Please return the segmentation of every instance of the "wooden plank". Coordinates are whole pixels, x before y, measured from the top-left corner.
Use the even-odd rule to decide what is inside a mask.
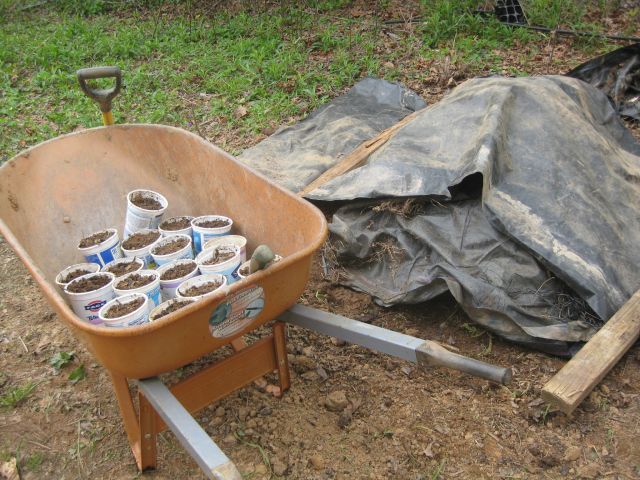
[[[571,413],[616,364],[628,349],[633,345],[640,335],[640,289],[632,297],[551,380],[544,387],[542,391],[542,398],[567,414]]]
[[[368,157],[383,145],[402,127],[414,119],[423,110],[419,110],[407,116],[394,125],[383,131],[377,136],[362,143],[352,152],[345,157],[335,165],[327,170],[297,194],[303,196],[339,176],[362,165]]]

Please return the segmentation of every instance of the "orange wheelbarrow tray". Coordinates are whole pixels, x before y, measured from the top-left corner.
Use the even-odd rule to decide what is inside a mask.
[[[308,280],[313,255],[326,238],[327,228],[323,213],[299,197],[287,192],[198,136],[177,128],[157,125],[123,125],[96,128],[58,137],[22,152],[0,168],[0,231],[28,269],[61,319],[69,326],[101,364],[109,371],[131,447],[140,470],[156,467],[156,434],[169,427],[210,479],[241,479],[234,465],[189,414],[200,409],[269,372],[278,371],[281,393],[289,387],[284,321],[417,363],[447,366],[500,383],[509,382],[511,370],[492,366],[448,351],[434,343],[295,304]],[[122,232],[128,192],[138,188],[152,189],[161,193],[170,201],[166,216],[220,214],[234,219],[234,232],[248,238],[248,251],[263,243],[285,258],[281,261],[231,285],[209,297],[151,323],[128,328],[112,329],[83,322],[73,313],[55,286],[54,278],[61,269],[80,260],[77,240],[94,231],[113,226]],[[237,352],[169,388],[156,378],[161,373],[172,371],[230,343]],[[273,334],[246,346],[240,336],[280,316],[273,326]],[[137,379],[139,402],[137,410],[129,390],[128,379]],[[252,308],[236,309],[250,301]]]

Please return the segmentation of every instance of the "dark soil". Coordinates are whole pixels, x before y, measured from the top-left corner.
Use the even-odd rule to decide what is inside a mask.
[[[70,273],[65,277],[61,278],[62,283],[68,283],[77,278],[83,275],[87,274],[92,273],[92,271],[83,269],[79,269]]]
[[[105,312],[104,317],[109,319],[118,318],[126,315],[133,312],[139,308],[144,302],[144,298],[138,297],[133,300],[127,303],[121,303],[117,302],[112,306]]]
[[[130,199],[133,204],[140,208],[148,210],[158,210],[162,209],[162,205],[159,201],[152,197],[139,192],[131,195]]]
[[[229,225],[229,221],[227,220],[220,219],[216,219],[214,220],[204,220],[196,223],[197,226],[204,228],[218,228],[223,227]]]
[[[152,249],[152,253],[158,255],[166,255],[177,252],[187,246],[190,241],[186,238],[177,238],[173,241],[167,241],[166,243],[157,246]]]
[[[181,294],[190,297],[203,295],[211,292],[222,285],[222,282],[216,281],[212,281],[196,286],[189,287],[189,288]]]
[[[159,313],[154,317],[154,321],[159,319],[190,304],[194,302],[187,300],[177,300],[166,307]]]
[[[160,279],[164,281],[165,280],[173,280],[184,277],[190,273],[197,268],[197,264],[194,262],[188,263],[179,264],[167,270],[162,273]]]
[[[164,230],[171,231],[181,230],[189,227],[191,223],[191,219],[184,217],[177,217],[166,220],[160,224],[160,228]]]
[[[232,251],[227,251],[219,249],[215,249],[212,255],[206,260],[201,263],[207,265],[213,265],[221,263],[230,259],[234,257],[235,253]]]
[[[67,290],[72,293],[84,293],[94,291],[99,289],[107,285],[111,281],[111,277],[108,275],[97,275],[90,278],[81,279],[74,282],[67,287]]]
[[[157,231],[152,231],[150,232],[141,232],[135,233],[125,240],[122,244],[122,248],[126,250],[136,250],[147,246],[153,243],[160,237],[160,233]]]
[[[139,263],[134,260],[130,262],[124,262],[118,263],[109,267],[105,271],[112,273],[117,277],[120,277],[126,274],[139,270]]]
[[[152,275],[133,274],[125,278],[120,280],[116,283],[115,288],[122,290],[129,290],[139,288],[149,284],[153,282],[154,278]]]
[[[82,239],[79,244],[79,248],[86,248],[97,245],[105,241],[113,235],[113,233],[107,230],[104,230],[90,235]]]

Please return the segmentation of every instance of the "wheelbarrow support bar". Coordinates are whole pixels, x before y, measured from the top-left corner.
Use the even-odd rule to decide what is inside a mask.
[[[500,384],[507,385],[511,381],[512,373],[511,369],[496,366],[454,353],[434,342],[421,339],[337,315],[300,305],[295,305],[280,316],[280,320],[324,334],[338,338],[357,345],[425,366],[441,366],[458,370]]]
[[[139,389],[170,429],[187,452],[191,455],[208,478],[215,480],[242,480],[242,476],[235,466],[163,383],[159,378],[156,377],[138,381]]]

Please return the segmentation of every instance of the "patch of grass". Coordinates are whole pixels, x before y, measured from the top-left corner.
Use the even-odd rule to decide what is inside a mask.
[[[38,472],[44,459],[44,454],[37,452],[30,455],[23,460],[22,465],[22,469],[36,473]]]
[[[32,393],[36,386],[35,382],[29,382],[24,385],[17,387],[10,388],[5,394],[0,395],[0,408],[15,408],[21,403]]]

